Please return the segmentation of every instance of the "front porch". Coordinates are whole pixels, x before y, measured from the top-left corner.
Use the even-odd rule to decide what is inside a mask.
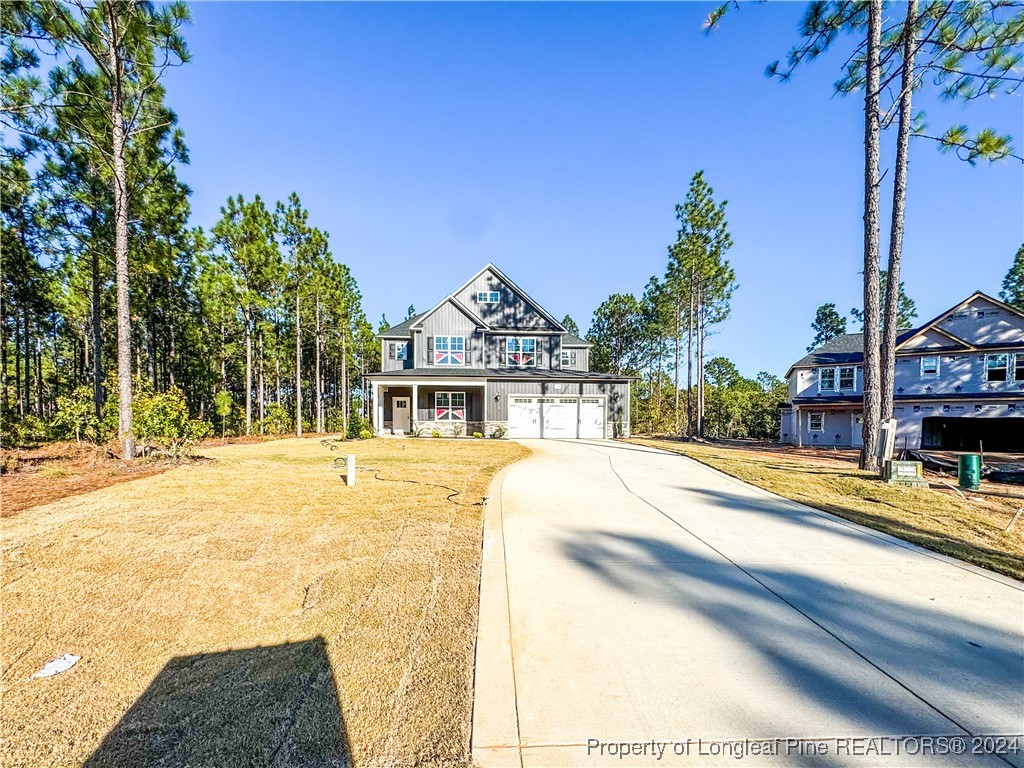
[[[373,399],[374,431],[377,435],[431,434],[436,431],[445,436],[472,435],[475,431],[484,434],[487,386],[485,380],[452,380],[440,381],[433,379],[429,381],[399,381],[371,380],[371,395]]]
[[[847,406],[824,404],[801,404],[793,408],[791,426],[794,430],[794,435],[788,441],[798,446],[827,446],[860,448],[863,443],[863,420],[862,409],[859,405]]]

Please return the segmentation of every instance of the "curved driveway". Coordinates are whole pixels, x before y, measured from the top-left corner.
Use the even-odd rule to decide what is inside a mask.
[[[947,751],[973,746],[970,736],[1024,733],[1024,585],[761,491],[679,455],[610,441],[529,441],[535,456],[510,468],[494,482],[486,516],[473,735],[473,757],[481,766],[642,765],[932,765]],[[1020,752],[998,758],[945,755],[947,764],[1023,765]],[[965,741],[924,742],[907,736],[961,736]],[[999,749],[999,741],[974,745]]]

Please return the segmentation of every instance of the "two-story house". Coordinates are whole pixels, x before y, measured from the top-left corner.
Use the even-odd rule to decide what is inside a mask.
[[[630,427],[630,377],[589,371],[590,343],[567,332],[562,324],[494,265],[489,264],[427,311],[379,333],[382,344],[381,371],[367,377],[373,404],[374,428],[377,434],[431,433],[436,430],[446,435],[501,434],[519,438],[595,438],[628,436]]]
[[[1024,451],[1024,313],[979,291],[957,305],[916,329],[901,332],[897,338],[894,387],[894,417],[898,424],[896,448],[965,450]],[[781,441],[799,445],[860,446],[862,441],[863,334],[846,334],[835,338],[793,364],[787,373],[790,400],[781,410]]]

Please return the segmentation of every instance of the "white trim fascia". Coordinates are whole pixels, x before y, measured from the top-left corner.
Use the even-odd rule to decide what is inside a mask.
[[[486,386],[486,379],[478,378],[450,379],[434,379],[428,378],[424,379],[407,377],[397,378],[393,377],[389,378],[385,375],[380,377],[366,377],[371,384],[387,386],[443,386]]]

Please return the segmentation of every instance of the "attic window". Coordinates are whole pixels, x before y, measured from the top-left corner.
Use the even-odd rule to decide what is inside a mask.
[[[486,292],[478,292],[476,296],[476,302],[482,304],[496,304],[500,302],[500,293],[496,291],[488,291]]]

